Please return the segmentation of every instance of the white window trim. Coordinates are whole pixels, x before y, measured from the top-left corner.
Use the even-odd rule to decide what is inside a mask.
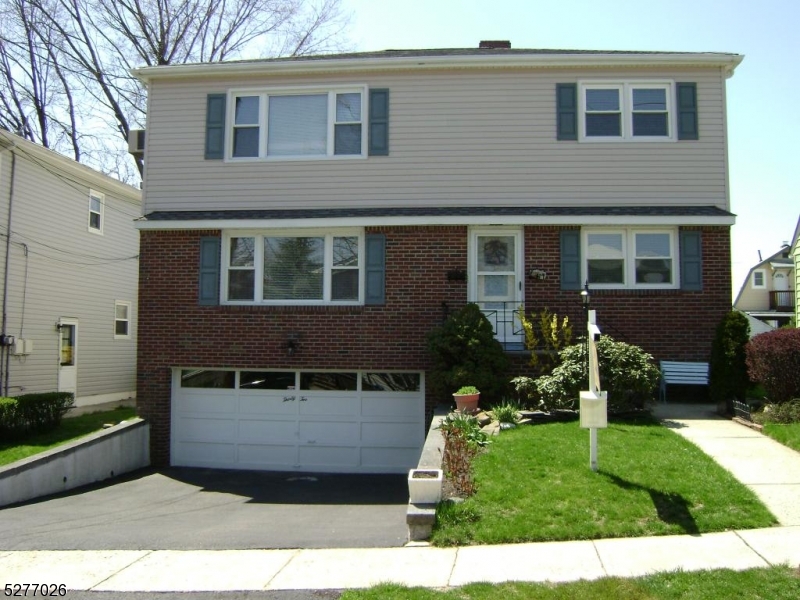
[[[587,281],[592,289],[679,289],[680,285],[679,277],[678,232],[673,228],[583,228],[581,234],[581,281]],[[671,283],[636,283],[635,258],[635,234],[652,234],[669,234],[672,266],[671,273]],[[611,284],[593,283],[588,280],[588,238],[589,234],[622,234],[622,240],[624,267],[623,275],[625,281],[621,284]]]
[[[297,229],[255,230],[231,230],[223,232],[222,241],[220,300],[221,305],[264,305],[275,306],[308,305],[356,306],[364,304],[365,288],[365,237],[364,230],[360,228],[348,228],[346,229]],[[263,237],[325,237],[324,255],[323,300],[263,300],[263,282],[264,262]],[[333,237],[358,237],[358,246],[359,296],[358,300],[338,301],[331,300],[331,290],[333,262]],[[242,237],[256,237],[254,245],[254,300],[227,300],[230,256],[230,239]]]
[[[515,236],[515,268],[514,272],[517,284],[523,280],[524,264],[524,237],[522,228],[516,227],[489,227],[469,229],[468,260],[468,297],[470,302],[477,302],[478,294],[478,236]],[[523,302],[523,292],[516,284],[513,302]]]
[[[131,339],[131,328],[132,322],[131,318],[132,302],[115,300],[114,307],[114,339]],[[125,335],[120,335],[116,333],[116,326],[118,321],[126,321],[128,325],[127,329],[128,333]],[[121,319],[117,318],[117,306],[125,306],[127,309],[127,319]]]
[[[88,207],[87,228],[89,232],[99,235],[103,235],[104,221],[105,195],[90,189],[89,192]],[[98,213],[101,227],[97,228],[92,227],[91,222],[91,216]],[[100,208],[99,212],[92,210],[92,200],[94,199],[98,200],[100,204]]]
[[[766,269],[757,269],[753,271],[752,282],[752,289],[767,289],[766,280]],[[756,274],[761,274],[762,280],[762,284],[758,285],[756,282]]]
[[[368,146],[368,88],[366,84],[342,86],[303,86],[268,88],[237,88],[228,91],[225,137],[225,162],[239,162],[339,160],[366,159]],[[324,94],[328,96],[327,154],[322,155],[267,156],[269,96]],[[361,125],[362,129],[360,154],[334,154],[336,115],[336,95],[344,93],[361,93]],[[241,96],[259,96],[259,157],[233,157],[233,137],[235,114],[235,99]]]
[[[611,142],[673,142],[677,140],[676,130],[677,126],[677,113],[674,100],[675,92],[675,82],[671,80],[645,80],[641,81],[599,80],[578,81],[579,103],[578,130],[580,142],[594,143]],[[621,136],[586,136],[586,89],[618,89],[620,93]],[[633,90],[640,88],[653,89],[657,88],[666,89],[666,107],[668,126],[666,136],[633,136]],[[661,111],[635,111],[639,112],[663,112]]]

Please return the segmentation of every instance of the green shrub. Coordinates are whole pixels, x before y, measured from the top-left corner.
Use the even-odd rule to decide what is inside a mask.
[[[755,336],[746,346],[746,362],[749,375],[753,381],[761,383],[770,403],[778,404],[800,396],[800,329],[780,329]]]
[[[763,424],[770,423],[785,424],[800,423],[800,399],[794,399],[780,404],[766,404],[761,411],[753,415],[754,422]]]
[[[74,404],[74,394],[67,392],[51,392],[49,393],[27,394],[12,398],[0,398],[0,438],[7,440],[17,440],[22,439],[29,435],[50,431],[58,426],[63,416]]]
[[[652,399],[661,374],[653,362],[652,356],[636,346],[614,340],[604,334],[597,343],[601,390],[608,392],[609,411],[622,411],[641,407],[646,400]],[[525,394],[541,409],[547,411],[577,408],[579,392],[588,389],[588,360],[586,344],[577,344],[564,349],[560,354],[561,364],[550,374],[534,380],[519,377],[512,380],[518,392]]]
[[[472,473],[472,461],[482,446],[488,445],[488,436],[482,431],[476,417],[460,412],[455,412],[446,416],[439,425],[444,440],[443,469],[448,478],[458,493],[464,496],[470,496],[476,492]]]
[[[550,312],[548,308],[544,308],[535,320],[530,320],[525,316],[524,308],[520,307],[517,314],[524,331],[526,348],[531,352],[530,364],[540,373],[548,373],[560,363],[559,352],[572,343],[572,326],[567,316],[559,321],[558,315]]]
[[[493,329],[491,324],[476,304],[470,303],[450,316],[443,324],[430,332],[427,337],[428,349],[432,359],[432,366],[428,379],[431,390],[440,401],[452,400],[452,393],[464,386],[474,386],[481,390],[483,398],[489,400],[502,398],[505,387],[504,375],[508,367],[508,360],[500,343],[495,339]]]
[[[516,403],[509,401],[504,401],[504,402],[491,408],[491,411],[495,419],[502,424],[504,423],[515,424],[519,421],[519,416],[518,412],[519,408]]]
[[[715,403],[726,402],[729,414],[733,412],[733,398],[744,402],[750,382],[747,372],[745,348],[750,338],[750,327],[746,316],[738,311],[730,311],[723,318],[717,327],[715,337],[713,341],[709,366],[709,376],[710,398]]]

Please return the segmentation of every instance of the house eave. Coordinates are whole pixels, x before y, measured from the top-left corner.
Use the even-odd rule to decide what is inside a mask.
[[[332,58],[319,57],[315,60],[270,60],[172,65],[134,68],[130,72],[145,84],[154,79],[173,79],[222,76],[243,76],[363,72],[368,71],[424,70],[450,68],[535,68],[540,69],[563,68],[682,67],[710,67],[723,69],[727,78],[731,76],[743,59],[743,55],[722,53],[627,53],[623,52],[573,53],[556,53],[451,55],[383,56]]]
[[[736,216],[645,216],[637,215],[615,216],[610,223],[608,215],[581,216],[569,215],[533,216],[489,216],[485,215],[463,216],[442,215],[432,216],[409,216],[305,218],[299,217],[283,219],[223,219],[149,220],[142,218],[135,222],[136,228],[143,231],[166,230],[213,230],[290,228],[295,229],[329,227],[425,226],[451,226],[455,225],[474,226],[513,225],[564,226],[664,226],[732,226]]]

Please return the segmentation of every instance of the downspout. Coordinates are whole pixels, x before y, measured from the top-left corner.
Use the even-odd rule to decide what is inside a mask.
[[[8,397],[10,361],[10,356],[7,332],[7,323],[8,313],[7,308],[11,236],[12,214],[14,194],[16,154],[13,150],[16,144],[9,148],[11,156],[11,164],[9,188],[5,264],[3,282],[2,329],[0,335],[0,387],[2,387],[2,396]]]

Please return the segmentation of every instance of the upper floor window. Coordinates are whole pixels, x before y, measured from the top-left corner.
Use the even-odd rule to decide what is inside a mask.
[[[365,92],[364,88],[343,88],[328,90],[276,90],[232,93],[232,113],[229,117],[231,134],[229,156],[234,159],[252,159],[307,158],[355,156],[361,157],[366,155]]]
[[[131,302],[117,301],[115,303],[115,322],[114,339],[125,339],[130,338],[130,324]]]
[[[345,230],[335,232],[281,231],[246,233],[232,232],[223,237],[223,302],[234,304],[327,304],[363,304],[364,252],[363,231]]]
[[[585,262],[583,280],[597,288],[677,288],[676,236],[674,230],[601,229],[593,230],[584,230],[583,238]]]
[[[766,287],[765,270],[757,270],[753,272],[752,285],[753,289],[765,289]]]
[[[635,141],[662,141],[675,139],[674,129],[675,113],[673,106],[673,84],[664,82],[625,83],[621,82],[585,82],[580,84],[580,116],[579,121],[580,139],[584,141],[630,140]]]
[[[101,234],[103,234],[104,195],[100,193],[90,190],[89,195],[88,231]]]

